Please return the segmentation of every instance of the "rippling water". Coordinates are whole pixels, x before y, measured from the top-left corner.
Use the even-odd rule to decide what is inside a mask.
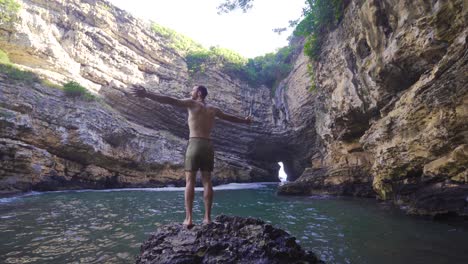
[[[383,208],[371,199],[346,199],[315,197],[284,197],[275,195],[276,184],[231,184],[215,188],[214,215],[222,214],[258,217],[288,231],[296,236],[302,246],[313,251],[329,263],[468,263],[468,230],[463,227],[405,216],[399,212]],[[0,199],[0,263],[133,263],[141,244],[158,225],[182,221],[184,217],[183,188],[165,188],[101,191],[78,191],[35,193],[20,197]],[[203,204],[201,192],[197,192],[194,207],[195,224],[202,222]]]

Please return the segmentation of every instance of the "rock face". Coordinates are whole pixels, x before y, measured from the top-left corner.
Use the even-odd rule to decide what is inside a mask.
[[[303,250],[287,232],[276,228],[258,219],[226,216],[220,214],[212,224],[204,226],[196,226],[188,230],[180,224],[165,225],[159,228],[141,247],[136,263],[244,263],[323,263],[311,252]]]
[[[143,22],[104,1],[32,1],[20,1],[22,6],[17,23],[0,25],[0,47],[16,65],[52,82],[64,83],[71,80],[77,81],[99,95],[98,102],[86,102],[67,98],[62,91],[39,83],[28,83],[13,81],[5,75],[0,75],[0,120],[1,124],[0,137],[0,193],[7,193],[31,190],[50,190],[76,188],[146,187],[184,184],[183,158],[188,136],[186,112],[173,107],[131,97],[126,92],[131,85],[139,84],[154,92],[185,98],[194,84],[205,84],[209,89],[209,101],[227,112],[243,116],[251,112],[257,122],[251,126],[219,122],[212,136],[216,148],[214,179],[215,183],[264,181],[277,181],[278,165],[270,160],[265,161],[261,153],[255,151],[256,142],[269,136],[274,129],[269,88],[263,87],[254,88],[214,68],[196,75],[189,75],[184,58],[171,45],[168,39],[152,31],[149,23]]]
[[[204,73],[190,74],[183,56],[173,49],[169,40],[151,30],[150,25],[103,1],[87,0],[60,1],[24,0],[17,24],[0,24],[0,48],[8,54],[11,61],[55,82],[77,81],[99,94],[99,102],[75,101],[64,96],[62,91],[41,85],[15,82],[0,74],[0,192],[7,193],[33,189],[92,188],[175,185],[183,184],[183,158],[188,131],[185,112],[172,107],[130,97],[126,92],[131,85],[139,84],[155,92],[183,98],[194,84],[205,84],[209,90],[209,101],[228,112],[243,115],[252,113],[256,121],[251,127],[219,121],[212,135],[216,150],[214,179],[219,182],[277,181],[278,161],[283,161],[290,182],[279,189],[281,194],[331,194],[364,196],[393,201],[411,213],[435,215],[445,214],[468,215],[468,161],[467,8],[466,1],[354,0],[348,2],[341,24],[327,35],[317,60],[309,68],[310,60],[302,53],[298,54],[292,73],[279,84],[272,99],[268,87],[251,87],[241,80],[216,68],[208,68]],[[310,78],[316,80],[314,90]]]
[[[468,30],[466,26],[467,8],[465,1],[412,1],[400,0],[370,1],[357,0],[350,3],[346,8],[343,20],[337,28],[327,36],[318,60],[313,65],[313,76],[318,87],[311,93],[304,96],[306,87],[300,83],[306,67],[299,60],[296,71],[283,83],[288,88],[282,97],[287,99],[290,123],[303,124],[306,119],[314,119],[311,127],[316,133],[314,148],[310,150],[308,167],[297,181],[280,187],[280,193],[301,194],[324,193],[371,196],[375,194],[380,199],[394,201],[411,213],[432,215],[441,214],[468,215],[467,155],[468,133],[467,36]]]

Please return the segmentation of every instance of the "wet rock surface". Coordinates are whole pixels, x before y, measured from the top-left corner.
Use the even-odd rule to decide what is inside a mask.
[[[377,196],[371,185],[372,181],[372,178],[368,171],[363,171],[361,167],[355,166],[332,171],[323,168],[321,169],[315,169],[307,168],[302,175],[300,180],[278,186],[278,190],[277,193],[281,195],[331,195],[346,196],[365,197],[372,198]]]
[[[136,263],[142,264],[157,263],[175,264],[180,263],[271,263],[323,263],[312,252],[304,250],[296,243],[295,239],[286,232],[258,219],[221,215],[216,217],[215,221],[208,225],[196,225],[190,230],[180,224],[163,225],[142,244]]]

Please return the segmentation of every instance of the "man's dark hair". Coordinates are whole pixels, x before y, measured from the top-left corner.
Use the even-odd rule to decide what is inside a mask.
[[[208,95],[207,88],[205,86],[199,85],[197,88],[197,89],[201,94],[202,99],[206,99],[204,98]]]

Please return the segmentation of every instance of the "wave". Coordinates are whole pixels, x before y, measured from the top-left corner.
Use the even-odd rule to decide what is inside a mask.
[[[34,191],[23,194],[16,196],[5,198],[0,198],[0,204],[9,203],[16,201],[19,199],[29,196],[36,195],[51,193],[59,193],[94,192],[109,192],[132,191],[145,191],[149,192],[174,191],[184,191],[186,187],[174,187],[168,186],[170,187],[148,188],[128,188],[106,189],[98,190],[92,189],[70,190],[53,191],[39,192]],[[257,189],[259,189],[267,187],[267,185],[277,185],[277,182],[259,182],[257,183],[232,183],[221,185],[215,186],[212,188],[216,191],[227,190]],[[203,191],[203,187],[196,187],[194,191]]]
[[[168,186],[170,187],[147,188],[122,188],[112,189],[96,190],[90,189],[76,190],[54,191],[52,192],[105,192],[128,191],[157,191],[184,191],[186,187],[174,187]],[[262,182],[258,183],[231,183],[222,185],[214,186],[213,189],[216,190],[230,190],[251,189],[257,189],[264,188],[268,185],[275,184],[279,184],[272,182]],[[196,187],[194,191],[203,191],[203,187]]]
[[[26,197],[30,196],[37,195],[41,194],[41,192],[31,191],[33,192],[28,192],[20,195],[4,198],[0,198],[0,204],[9,203],[20,199]]]

